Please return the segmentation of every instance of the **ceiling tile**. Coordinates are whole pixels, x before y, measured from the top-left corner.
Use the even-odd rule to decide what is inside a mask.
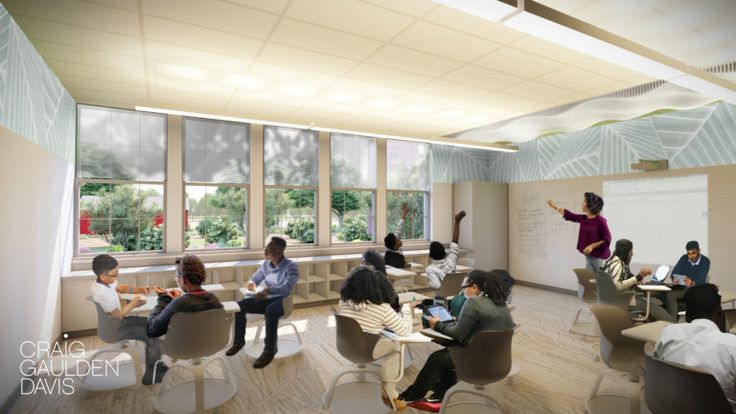
[[[427,82],[432,78],[407,72],[370,64],[362,64],[346,75],[347,78],[379,83],[392,87],[399,88],[413,89]]]
[[[503,47],[481,58],[473,63],[491,69],[530,79],[561,68],[565,65],[558,62],[512,48],[508,47]]]
[[[391,0],[362,0],[365,2],[406,14],[416,17],[420,17],[432,9],[437,4],[427,0],[403,0],[399,1]]]
[[[332,89],[361,96],[377,98],[393,98],[405,94],[407,91],[403,89],[388,87],[379,83],[359,81],[360,80],[346,79],[340,79],[331,86]]]
[[[230,98],[234,92],[235,88],[231,86],[218,85],[213,83],[189,80],[163,76],[153,73],[150,77],[149,84],[151,91],[152,99],[156,99],[153,95],[153,89],[159,89],[174,90],[184,92],[189,92],[200,95],[206,95],[212,97],[216,97],[221,100]],[[199,103],[195,101],[191,103]]]
[[[437,56],[392,45],[386,45],[366,61],[368,62],[429,76],[434,77],[440,76],[462,65],[462,63],[452,60],[442,58]]]
[[[219,96],[215,95],[195,93],[193,90],[179,89],[175,90],[155,87],[150,87],[151,101],[163,103],[171,103],[189,105],[195,104],[200,107],[206,108],[210,111],[219,111],[225,109],[225,105],[226,101]]]
[[[463,100],[471,100],[487,94],[488,90],[443,80],[436,80],[418,89],[417,92],[436,95],[452,99]]]
[[[358,60],[364,59],[383,44],[380,42],[363,37],[357,36],[307,23],[285,18],[279,24],[269,40],[271,41],[311,50]]]
[[[464,62],[469,62],[499,47],[498,43],[493,42],[469,35],[434,24],[420,21],[406,30],[394,39],[393,43],[407,47],[431,53],[440,56],[458,60]]]
[[[634,85],[627,82],[616,81],[612,83],[599,88],[595,88],[588,91],[592,96],[598,96],[613,92],[616,92],[636,85]]]
[[[289,0],[219,0],[229,3],[247,7],[264,11],[276,14],[282,14],[289,2]]]
[[[86,2],[123,9],[136,12],[138,11],[137,0],[85,0]]]
[[[269,43],[263,49],[258,59],[260,61],[322,73],[328,75],[341,75],[357,64],[357,61],[291,47]]]
[[[355,0],[343,0],[339,1],[327,0],[294,0],[285,15],[293,18],[308,21],[351,33],[363,35],[372,38],[385,41],[389,40],[415,20],[404,15]]]
[[[457,106],[463,102],[461,101],[440,95],[417,92],[412,91],[397,99],[396,101],[399,105],[408,106],[414,105],[427,108],[433,110],[443,110]]]
[[[539,38],[532,36],[526,36],[511,43],[510,46],[536,55],[568,64],[572,64],[589,58],[590,56]]]
[[[63,61],[54,59],[46,58],[45,61],[57,76],[62,75],[75,76],[88,79],[95,80],[116,82],[129,84],[142,85],[146,85],[146,75],[141,66],[141,70],[132,71],[115,69],[89,65],[81,63]]]
[[[506,109],[512,111],[517,111],[528,112],[536,109],[545,104],[542,101],[534,99],[530,99],[504,93],[494,92],[474,101],[475,103],[484,104],[493,107]]]
[[[275,15],[218,1],[184,0],[143,0],[143,10],[145,14],[188,23],[197,26],[244,36],[251,36],[261,39],[266,39],[279,18]]]
[[[259,49],[263,42],[250,37],[240,36],[165,19],[145,15],[144,20],[146,39],[198,49],[249,58],[254,57]]]
[[[146,86],[143,84],[137,84],[114,82],[107,80],[92,79],[85,77],[62,74],[57,75],[62,83],[66,86],[74,88],[83,88],[100,91],[104,91],[109,94],[113,95],[121,93],[125,94],[145,97],[147,94]]]
[[[506,44],[522,37],[524,34],[515,30],[505,27],[499,23],[491,22],[486,20],[454,9],[443,5],[439,5],[422,19],[451,29],[458,30],[472,35],[481,37],[499,44]]]
[[[145,41],[145,47],[148,60],[182,66],[193,66],[226,74],[229,73],[233,74],[244,73],[251,62],[251,60],[232,56],[179,46],[153,41]]]
[[[565,67],[558,70],[541,76],[535,79],[543,82],[565,88],[581,92],[604,86],[613,82],[613,79],[586,71],[572,67]]]
[[[75,46],[83,48],[110,51],[131,56],[142,57],[141,40],[138,38],[89,29],[62,23],[57,23],[45,20],[40,20],[32,17],[14,16],[14,18],[28,37],[33,41],[39,40]]]
[[[91,29],[131,36],[140,37],[140,32],[137,13],[101,5],[84,2],[78,0],[50,1],[6,0],[2,2],[14,17],[19,16],[31,16],[37,18],[50,20],[56,22],[85,27]]]
[[[600,74],[616,80],[626,80],[639,75],[639,73],[623,67],[594,58],[590,58],[576,63],[574,66],[578,68],[586,70]]]
[[[563,97],[568,96],[574,93],[573,91],[556,87],[536,81],[527,81],[503,90],[504,93],[510,94],[530,99],[544,101],[544,102],[562,98]]]
[[[105,106],[128,109],[133,109],[138,102],[146,101],[146,96],[138,96],[121,93],[111,94],[108,92],[81,88],[69,87],[65,87],[78,104],[88,104]]]
[[[139,75],[144,75],[143,59],[138,57],[89,49],[80,47],[42,41],[35,41],[34,46],[49,64],[49,60],[73,63],[80,65],[88,65],[96,67],[101,67],[131,72],[138,72]]]
[[[263,79],[273,83],[295,83],[315,88],[323,88],[335,82],[337,78],[333,76],[320,73],[302,70],[287,66],[283,66],[260,62],[255,62],[252,67],[249,74],[259,79]]]
[[[473,65],[466,65],[453,72],[446,75],[442,78],[457,82],[480,87],[491,90],[499,90],[523,82],[525,79]]]

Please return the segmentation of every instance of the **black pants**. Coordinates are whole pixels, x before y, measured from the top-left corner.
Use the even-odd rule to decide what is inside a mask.
[[[145,342],[146,371],[152,371],[156,362],[161,359],[160,338],[153,338],[147,335],[147,318],[135,316],[127,316],[122,319],[118,332],[118,340],[128,339],[139,340]]]
[[[233,345],[241,345],[245,343],[246,318],[246,313],[264,314],[265,318],[265,323],[266,331],[264,345],[264,352],[277,352],[277,336],[278,324],[280,317],[284,315],[283,302],[283,297],[276,297],[258,301],[253,297],[248,297],[238,301],[241,310],[235,316]]]
[[[431,354],[428,358],[413,384],[405,391],[401,394],[400,398],[406,401],[414,401],[424,398],[428,391],[433,391],[435,397],[441,399],[443,398],[446,391],[458,382],[455,367],[447,348],[444,348]]]

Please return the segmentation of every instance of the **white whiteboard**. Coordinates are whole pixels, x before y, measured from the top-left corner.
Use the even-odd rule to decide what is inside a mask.
[[[673,265],[681,255],[685,253],[685,244],[690,240],[697,240],[702,251],[707,255],[708,245],[708,175],[689,175],[685,176],[609,181],[603,182],[603,196],[605,204],[602,215],[607,218],[612,235],[611,251],[613,251],[615,241],[622,238],[631,240],[634,245],[634,257],[632,261],[636,263],[667,264]]]

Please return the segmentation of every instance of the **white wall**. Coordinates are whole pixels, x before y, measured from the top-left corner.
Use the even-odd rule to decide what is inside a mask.
[[[20,383],[19,365],[22,358],[19,353],[19,346],[24,341],[54,341],[60,334],[60,276],[64,269],[68,269],[72,246],[73,185],[74,169],[72,164],[6,129],[0,126],[0,186],[4,197],[0,208],[0,228],[3,236],[0,240],[0,253],[3,266],[3,297],[0,301],[0,315],[4,316],[0,329],[0,402],[5,401]]]
[[[453,205],[452,215],[461,210],[466,210],[467,216],[461,223],[459,244],[463,248],[473,249],[471,253],[466,256],[476,259],[475,268],[484,270],[501,269],[508,269],[508,185],[489,182],[467,182],[454,184],[452,200]]]

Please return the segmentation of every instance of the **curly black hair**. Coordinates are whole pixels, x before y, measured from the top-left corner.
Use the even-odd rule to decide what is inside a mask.
[[[592,192],[584,192],[584,196],[587,207],[591,214],[596,215],[600,214],[601,210],[603,209],[604,203],[603,199],[598,195]]]
[[[497,306],[506,306],[507,298],[514,280],[508,272],[500,270],[494,270],[490,272],[479,270],[474,270],[469,273],[466,283],[471,283],[477,286],[481,293],[480,294],[489,298]]]
[[[353,303],[370,303],[378,305],[385,303],[391,304],[396,299],[396,294],[391,284],[388,280],[381,272],[365,266],[358,266],[350,271],[343,282],[340,289],[340,296],[342,301],[349,301]]]

